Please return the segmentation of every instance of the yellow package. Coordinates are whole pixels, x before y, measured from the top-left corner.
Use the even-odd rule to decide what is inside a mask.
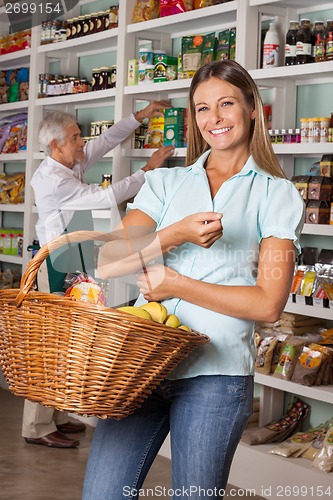
[[[159,5],[159,0],[136,0],[136,4],[135,4],[132,16],[132,23],[136,23],[149,20],[158,18],[160,11]]]
[[[317,274],[315,271],[307,271],[305,274],[303,283],[302,288],[301,295],[306,296],[311,296],[313,292],[316,278]]]
[[[150,148],[159,148],[163,146],[164,130],[164,117],[153,117],[150,121],[149,129],[150,139]]]

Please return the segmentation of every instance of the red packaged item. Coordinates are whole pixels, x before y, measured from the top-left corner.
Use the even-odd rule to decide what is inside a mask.
[[[160,0],[160,17],[163,17],[172,15],[184,12],[186,12],[186,9],[183,0]]]

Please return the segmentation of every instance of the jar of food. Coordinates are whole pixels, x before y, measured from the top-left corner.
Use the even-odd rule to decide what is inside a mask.
[[[71,38],[73,39],[77,38],[77,30],[78,22],[78,17],[74,17],[72,21],[71,32]]]
[[[102,181],[101,186],[104,188],[106,188],[111,185],[112,176],[109,174],[102,174]]]
[[[66,40],[68,40],[72,38],[72,27],[73,19],[69,19],[67,20],[66,35]]]
[[[89,34],[90,30],[90,20],[91,16],[92,15],[88,14],[84,16],[83,23],[83,32],[82,36],[85,36]]]
[[[98,12],[96,16],[96,33],[102,32],[104,29],[104,13],[102,12]]]
[[[91,87],[92,91],[95,91],[100,90],[100,69],[96,68],[94,69],[92,69],[92,74]]]
[[[116,6],[110,6],[110,8],[108,12],[108,29],[116,28],[118,25],[118,13],[119,7],[118,5]]]
[[[309,119],[307,118],[302,118],[300,119],[301,125],[301,142],[304,143],[308,143],[309,141]]]
[[[101,67],[100,69],[99,88],[100,90],[110,88],[111,84],[111,69],[108,67]]]
[[[90,27],[89,34],[93,34],[96,33],[97,25],[97,13],[92,13],[90,17]]]
[[[333,60],[333,20],[328,19],[330,20],[327,20],[326,35],[326,60]]]
[[[328,142],[328,136],[330,120],[330,117],[321,117],[320,120],[320,142]]]
[[[116,86],[117,67],[116,65],[112,65],[111,68],[111,77],[110,88],[115,88]]]
[[[89,82],[87,78],[84,77],[80,79],[80,91],[81,93],[85,93],[89,91]]]
[[[83,36],[83,34],[84,16],[82,15],[80,16],[78,16],[77,29],[77,37],[79,37]]]

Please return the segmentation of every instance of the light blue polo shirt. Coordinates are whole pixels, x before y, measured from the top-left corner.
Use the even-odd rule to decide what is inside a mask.
[[[262,239],[270,236],[293,240],[295,246],[300,252],[299,237],[304,221],[304,202],[294,185],[288,180],[274,177],[258,168],[251,155],[241,171],[223,183],[212,201],[208,180],[204,168],[205,160],[211,151],[206,151],[192,166],[157,169],[145,174],[146,181],[132,204],[127,205],[129,209],[138,209],[150,216],[157,224],[157,231],[193,213],[212,211],[222,213],[223,236],[208,249],[190,243],[186,243],[164,255],[164,264],[189,277],[211,283],[225,285],[254,285],[258,258],[259,246]],[[254,321],[235,318],[206,309],[177,298],[163,301],[169,313],[177,314],[182,323],[209,336],[212,342],[198,348],[171,373],[169,378],[184,378],[202,375],[222,374],[229,375],[248,375],[254,373],[255,350],[253,337]],[[146,301],[140,296],[138,304]]]

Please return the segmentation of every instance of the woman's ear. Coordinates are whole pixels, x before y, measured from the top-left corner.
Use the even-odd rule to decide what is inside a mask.
[[[256,109],[253,109],[251,113],[251,120],[254,120],[257,116]]]

